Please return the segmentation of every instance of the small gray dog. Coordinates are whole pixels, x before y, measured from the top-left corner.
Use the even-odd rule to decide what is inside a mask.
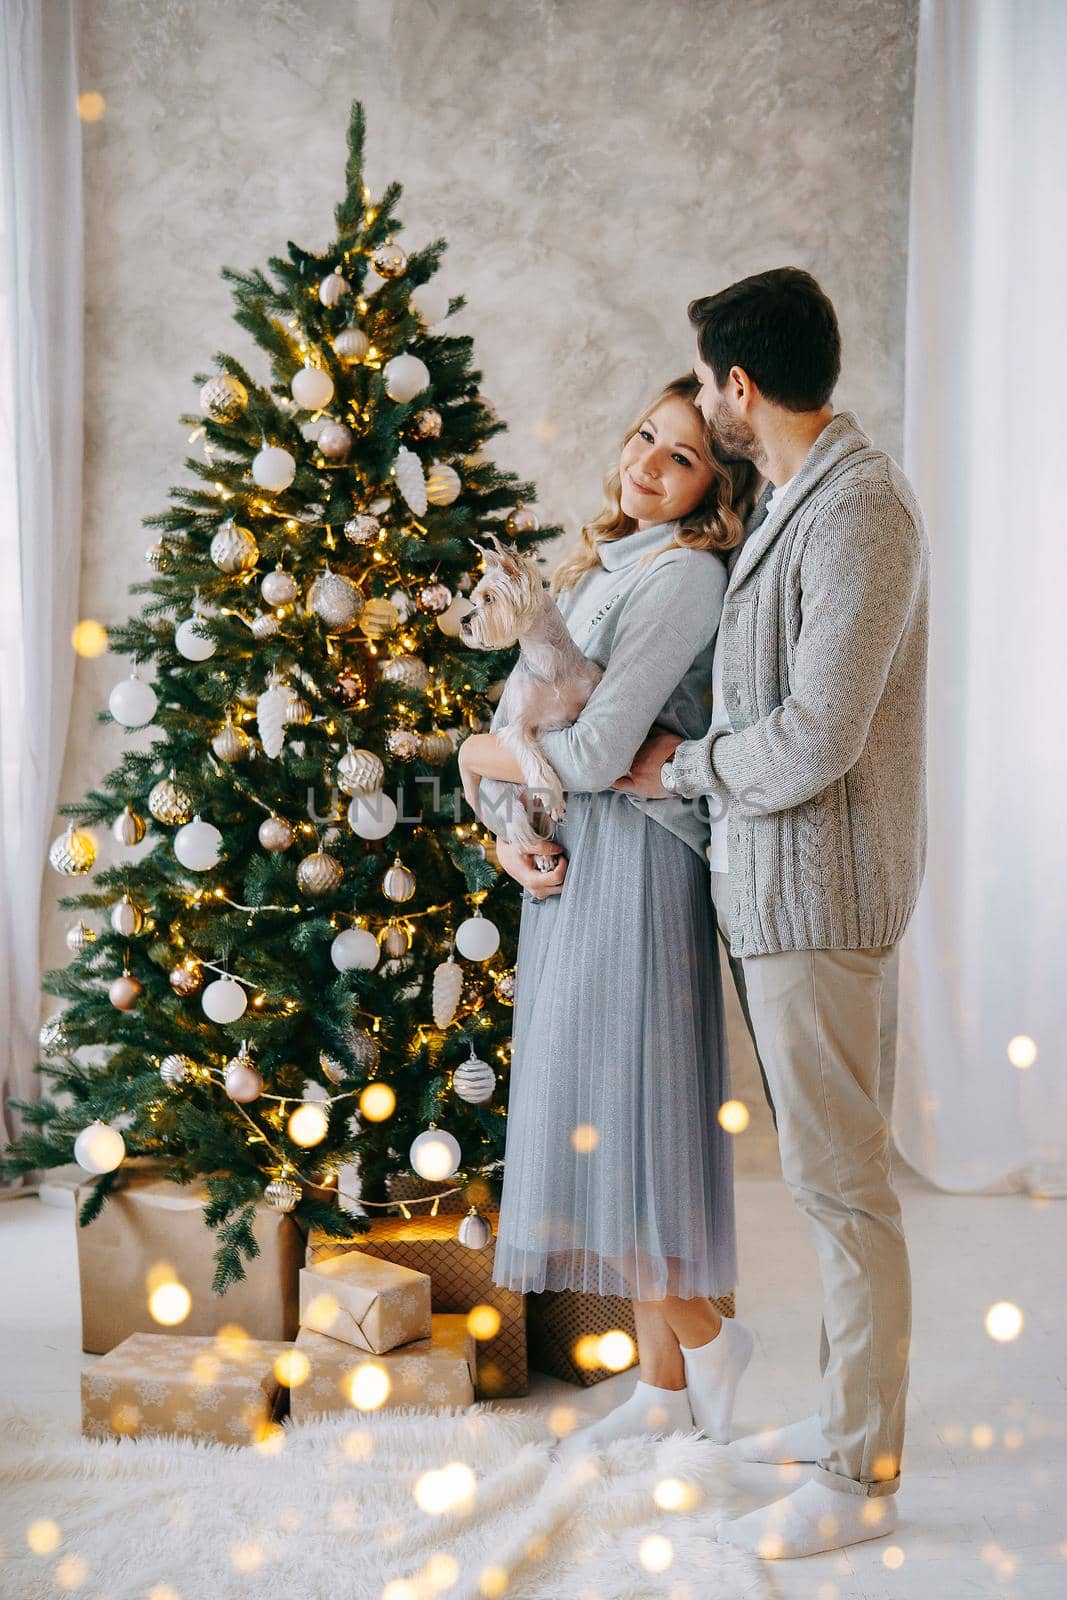
[[[461,638],[472,648],[497,651],[518,642],[521,656],[510,673],[492,719],[491,729],[518,759],[527,803],[520,804],[520,786],[489,779],[464,784],[464,794],[475,813],[491,831],[526,851],[534,853],[566,813],[562,783],[538,744],[538,734],[570,726],[581,712],[603,674],[601,668],[583,654],[571,636],[553,597],[549,594],[534,563],[491,534],[491,550],[476,545],[483,557],[484,571],[471,596],[472,608],[461,621]],[[542,857],[538,865],[555,866],[552,857]]]

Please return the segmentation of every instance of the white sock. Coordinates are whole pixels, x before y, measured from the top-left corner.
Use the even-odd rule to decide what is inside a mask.
[[[714,1339],[699,1347],[682,1347],[690,1405],[695,1423],[709,1441],[718,1444],[729,1443],[732,1413],[738,1385],[751,1358],[754,1340],[750,1329],[735,1319],[724,1318],[719,1332]]]
[[[819,1481],[809,1481],[784,1498],[738,1519],[724,1522],[718,1530],[719,1541],[745,1550],[769,1560],[809,1556],[883,1536],[896,1529],[898,1515],[893,1496],[871,1497],[830,1488]]]
[[[731,1454],[747,1462],[772,1464],[813,1463],[819,1460],[827,1449],[819,1415],[814,1415],[782,1427],[763,1431],[736,1439],[730,1445]]]
[[[602,1418],[568,1436],[561,1446],[561,1454],[576,1449],[599,1447],[619,1438],[635,1435],[658,1436],[692,1429],[693,1421],[687,1391],[658,1388],[639,1379],[629,1399]]]

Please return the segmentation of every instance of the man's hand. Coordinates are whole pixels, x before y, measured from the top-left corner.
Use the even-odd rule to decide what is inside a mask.
[[[629,773],[615,781],[613,789],[639,794],[646,798],[663,798],[668,794],[660,782],[660,772],[663,764],[683,741],[679,735],[662,731],[653,731],[639,749]]]
[[[543,900],[560,893],[567,866],[567,861],[561,846],[547,839],[537,853],[543,856],[556,856],[560,858],[551,872],[541,872],[535,864],[534,856],[503,840],[497,840],[497,854],[501,867],[517,882],[527,889],[536,899]]]

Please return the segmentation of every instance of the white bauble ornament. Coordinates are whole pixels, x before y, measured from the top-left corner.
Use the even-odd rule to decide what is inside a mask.
[[[331,633],[344,632],[354,626],[364,608],[364,597],[353,582],[343,575],[334,573],[328,568],[313,581],[308,597],[310,609],[324,622]]]
[[[384,374],[386,392],[391,399],[402,404],[408,403],[427,388],[430,382],[430,371],[422,360],[405,352],[394,357],[385,365]]]
[[[175,834],[173,844],[175,856],[182,865],[193,871],[207,871],[217,865],[221,853],[222,835],[218,829],[196,817]]]
[[[112,982],[109,988],[109,1001],[117,1009],[124,1012],[131,1011],[136,1005],[143,991],[143,987],[139,981],[126,972]]]
[[[320,368],[309,365],[305,365],[294,374],[291,385],[291,390],[295,403],[302,409],[313,411],[322,409],[329,405],[334,393],[334,385],[329,373]]]
[[[458,473],[448,464],[438,462],[433,465],[426,483],[427,494],[429,502],[437,506],[446,506],[454,502],[461,492],[462,483]]]
[[[423,691],[430,683],[430,674],[427,665],[421,658],[406,654],[398,654],[383,663],[380,674],[383,680],[411,692]]]
[[[368,513],[354,515],[344,525],[344,536],[354,544],[362,546],[372,544],[378,539],[381,525],[378,518]]]
[[[353,439],[352,431],[345,424],[332,420],[325,423],[317,435],[316,442],[319,450],[324,457],[331,460],[342,460],[351,450]]]
[[[490,959],[500,947],[500,933],[496,926],[479,912],[462,922],[457,929],[455,943],[460,954],[469,960],[484,961]]]
[[[398,588],[391,592],[388,598],[398,615],[398,619],[401,624],[407,621],[413,613],[413,607],[410,597],[404,589]]]
[[[332,962],[339,971],[358,970],[374,970],[380,958],[380,948],[376,939],[367,929],[353,927],[341,930],[332,941],[330,952]]]
[[[161,1080],[172,1087],[181,1083],[194,1068],[195,1064],[190,1057],[181,1053],[173,1053],[167,1055],[160,1063],[159,1071]]]
[[[84,829],[76,829],[71,821],[65,831],[52,842],[49,851],[49,862],[55,870],[65,876],[77,876],[86,874],[91,870],[96,858],[96,841],[92,833]]]
[[[329,1120],[327,1111],[321,1104],[311,1101],[298,1105],[288,1118],[287,1131],[289,1139],[300,1147],[310,1148],[321,1142],[326,1136],[329,1130]]]
[[[336,307],[348,292],[350,286],[347,280],[339,273],[330,273],[320,281],[318,292],[320,301],[323,306],[330,307]]]
[[[405,446],[401,446],[398,451],[394,469],[397,482],[403,497],[410,509],[419,517],[426,512],[428,503],[426,485],[421,462],[416,454]]]
[[[476,1207],[472,1206],[469,1212],[460,1222],[457,1234],[460,1244],[471,1250],[480,1250],[485,1248],[492,1242],[493,1236],[491,1223],[479,1213]]]
[[[200,406],[203,413],[218,422],[232,422],[238,417],[247,403],[247,391],[242,383],[232,375],[222,374],[209,379],[200,390]]]
[[[404,903],[413,897],[416,887],[415,875],[402,862],[398,854],[393,864],[384,875],[382,885],[383,893],[395,903]]]
[[[204,988],[201,999],[203,1011],[210,1020],[219,1024],[230,1024],[243,1016],[247,1008],[247,996],[243,985],[228,977],[218,977]]]
[[[175,648],[182,657],[193,662],[200,662],[212,658],[217,648],[217,641],[204,631],[204,621],[196,616],[183,620],[175,629],[174,640]]]
[[[454,1069],[453,1076],[453,1087],[456,1094],[467,1103],[482,1104],[491,1099],[496,1085],[496,1077],[490,1065],[476,1056],[472,1044],[469,1059]]]
[[[332,341],[333,349],[338,358],[348,364],[355,364],[362,360],[370,348],[370,339],[360,328],[352,327],[342,330]]]
[[[110,914],[110,922],[113,930],[121,936],[127,938],[134,937],[140,933],[144,924],[144,914],[141,907],[134,902],[127,892],[112,908]]]
[[[451,956],[447,961],[436,966],[433,978],[432,1006],[435,1025],[441,1029],[448,1027],[454,1018],[461,997],[463,982],[463,970]]]
[[[251,532],[237,524],[231,519],[221,526],[213,538],[210,548],[211,561],[223,572],[234,573],[250,570],[255,567],[259,557],[258,545]]]
[[[360,615],[359,626],[364,636],[372,640],[378,640],[395,630],[399,622],[399,614],[389,600],[375,597],[368,601]]]
[[[272,676],[268,689],[258,697],[256,703],[257,725],[261,744],[265,754],[275,760],[283,750],[288,709],[295,694],[292,688],[277,677]]]
[[[268,1207],[282,1213],[289,1213],[293,1211],[301,1198],[301,1189],[299,1184],[287,1178],[279,1177],[271,1181],[264,1189],[264,1200]]]
[[[263,1090],[263,1079],[253,1063],[247,1041],[243,1041],[238,1055],[227,1063],[225,1070],[225,1091],[228,1097],[240,1104],[250,1103],[259,1097]]]
[[[65,942],[68,949],[71,953],[77,955],[96,942],[97,933],[87,924],[80,920],[65,933]]]
[[[308,420],[300,425],[301,436],[310,443],[316,443],[324,427],[328,425],[330,419],[320,416]]]
[[[337,766],[337,782],[342,791],[351,796],[373,794],[380,790],[384,777],[384,767],[379,757],[369,750],[355,749],[350,744]]]
[[[458,1142],[451,1133],[432,1126],[417,1136],[410,1147],[410,1163],[415,1172],[424,1179],[440,1181],[450,1178],[458,1169],[461,1157],[461,1150]]]
[[[471,612],[474,608],[469,598],[463,595],[457,595],[446,609],[437,618],[437,626],[447,637],[460,637],[463,618]]]
[[[374,269],[382,279],[390,280],[402,276],[407,267],[407,256],[399,246],[390,241],[380,246],[373,252],[372,261]]]
[[[289,849],[295,841],[295,835],[292,826],[283,818],[271,814],[260,826],[258,832],[259,842],[263,848],[273,853],[279,853]]]
[[[355,835],[368,840],[384,839],[396,825],[398,814],[395,802],[382,790],[368,795],[356,795],[350,802],[347,813],[349,823]]]
[[[142,681],[134,674],[116,685],[109,696],[109,711],[116,722],[130,728],[142,727],[151,722],[158,705],[157,696],[150,685]]]
[[[425,326],[429,329],[444,320],[448,314],[450,301],[447,291],[438,283],[432,281],[415,288],[410,297],[410,304]]]
[[[74,1155],[76,1163],[90,1173],[101,1174],[115,1170],[123,1162],[126,1152],[124,1139],[117,1130],[98,1120],[80,1132],[74,1143]]]
[[[269,492],[280,492],[288,488],[293,481],[296,471],[296,460],[288,450],[279,446],[264,446],[253,459],[251,469],[254,482],[261,488]]]
[[[298,585],[294,577],[279,565],[264,577],[261,586],[261,593],[265,602],[272,607],[279,607],[288,604],[294,600],[298,592]]]

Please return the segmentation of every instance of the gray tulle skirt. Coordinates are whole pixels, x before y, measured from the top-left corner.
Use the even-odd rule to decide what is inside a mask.
[[[716,1119],[728,1089],[718,945],[706,865],[689,846],[615,791],[607,794],[571,794],[557,836],[569,859],[563,894],[540,903],[525,896],[519,936],[505,1167],[493,1277],[498,1284],[522,1291],[570,1290],[647,1299],[720,1295],[737,1286],[731,1141]]]

